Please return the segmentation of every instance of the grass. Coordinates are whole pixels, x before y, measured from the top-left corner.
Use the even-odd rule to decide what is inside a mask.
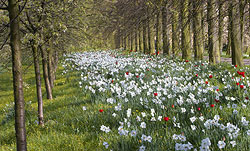
[[[91,102],[90,97],[79,90],[76,85],[77,76],[74,76],[67,78],[61,74],[63,69],[59,67],[57,74],[57,78],[55,82],[55,87],[53,91],[54,100],[47,100],[44,87],[43,88],[44,113],[45,119],[45,127],[40,127],[36,124],[37,116],[37,106],[35,88],[35,81],[33,69],[31,66],[28,71],[23,75],[24,85],[24,93],[26,106],[26,119],[27,141],[28,150],[46,151],[59,150],[63,151],[74,150],[82,150],[86,151],[101,150],[99,147],[99,139],[96,132],[99,130],[99,126],[93,127],[91,125],[99,125],[95,119],[99,116],[99,107],[103,108],[106,106],[101,104],[97,105],[92,105]],[[14,112],[13,105],[14,100],[13,96],[11,72],[0,73],[0,146],[0,150],[7,151],[15,150]],[[90,110],[94,111],[88,114],[84,114],[81,106],[85,106]]]

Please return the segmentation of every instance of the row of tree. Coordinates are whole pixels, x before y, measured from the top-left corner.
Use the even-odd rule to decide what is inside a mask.
[[[209,62],[213,64],[220,62],[221,55],[223,50],[227,51],[227,54],[232,56],[232,64],[242,66],[243,64],[243,53],[250,53],[250,0],[165,0],[117,0],[111,8],[108,13],[104,12],[104,14],[108,14],[111,23],[107,27],[115,29],[114,37],[116,48],[122,48],[150,53],[162,51],[164,55],[170,55],[175,56],[181,53],[183,59],[191,59],[193,54],[195,60],[202,60],[205,52],[208,52],[209,58]]]
[[[44,80],[47,99],[52,100],[53,96],[52,91],[53,91],[54,83],[59,57],[66,52],[66,50],[74,48],[92,48],[96,49],[107,45],[100,28],[102,26],[104,17],[102,17],[100,13],[94,9],[95,5],[94,0],[83,1],[79,0],[0,0],[0,49],[1,53],[0,58],[0,71],[2,66],[9,66],[8,62],[12,63],[13,82],[15,106],[15,126],[17,151],[23,151],[27,150],[25,122],[25,104],[23,91],[22,64],[24,63],[29,66],[33,64],[35,73],[34,78],[36,81],[36,89],[38,105],[38,120],[40,126],[44,126],[43,99],[42,88],[42,77]],[[40,65],[42,65],[42,76],[41,73]]]

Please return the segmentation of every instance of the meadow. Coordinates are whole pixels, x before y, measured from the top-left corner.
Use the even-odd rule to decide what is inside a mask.
[[[240,150],[250,150],[249,106],[250,88],[249,76],[250,70],[248,66],[242,67],[233,66],[226,63],[211,65],[205,61],[198,61],[174,59],[152,55],[146,55],[134,52],[105,51],[74,53],[66,55],[61,61],[53,91],[54,100],[44,100],[45,127],[39,127],[37,123],[37,106],[35,90],[35,81],[32,67],[24,75],[26,110],[27,142],[29,150],[37,150],[46,151],[61,150],[118,151],[147,150],[151,151],[174,150],[225,150],[229,151]],[[14,112],[13,105],[11,72],[0,73],[0,150],[15,150]]]

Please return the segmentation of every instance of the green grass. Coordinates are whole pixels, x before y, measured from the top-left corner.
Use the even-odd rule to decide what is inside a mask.
[[[23,75],[24,85],[24,93],[26,105],[26,120],[27,140],[28,150],[50,151],[57,150],[63,151],[74,150],[87,150],[91,151],[96,150],[103,150],[98,148],[100,143],[97,132],[99,131],[100,127],[96,119],[100,116],[98,111],[100,107],[105,108],[103,104],[97,105],[92,105],[91,102],[90,97],[79,90],[76,81],[77,77],[73,76],[66,79],[61,73],[63,69],[59,67],[57,74],[57,78],[53,92],[54,100],[47,100],[44,86],[43,90],[45,127],[40,127],[36,124],[37,116],[37,106],[35,88],[35,81],[33,67],[30,67],[28,71]],[[0,73],[0,150],[6,151],[15,150],[15,140],[14,119],[13,100],[12,79],[11,72]],[[92,110],[93,112],[84,113],[81,106],[86,106],[88,110]],[[10,107],[6,107],[6,104],[11,104]],[[91,126],[96,124],[96,127]]]

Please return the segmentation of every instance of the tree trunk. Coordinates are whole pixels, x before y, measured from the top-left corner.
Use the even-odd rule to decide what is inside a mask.
[[[26,151],[27,149],[26,135],[25,120],[25,103],[23,93],[23,85],[22,74],[21,53],[19,25],[19,16],[18,1],[16,0],[8,0],[8,7],[10,23],[10,45],[12,53],[12,63],[13,83],[14,94],[15,108],[15,121],[16,141],[16,145],[17,151]]]
[[[165,55],[169,56],[170,54],[168,41],[167,32],[167,11],[166,4],[165,2],[162,8],[162,31],[163,47],[163,55]]]
[[[139,51],[142,51],[142,47],[141,38],[141,29],[139,24],[138,32],[139,46]]]
[[[178,7],[178,3],[177,1],[173,1],[172,17],[172,50],[173,56],[177,55],[178,51],[178,38],[177,33],[178,33],[177,29],[178,23],[178,12],[175,10],[179,10],[176,8]]]
[[[52,95],[52,91],[49,79],[48,70],[47,53],[40,45],[39,47],[41,52],[42,58],[43,72],[43,76],[44,78],[46,91],[47,95],[47,99],[51,99],[49,100],[53,99]]]
[[[137,53],[138,49],[138,36],[137,35],[138,29],[136,24],[135,33],[135,40],[134,38],[135,42],[135,50]]]
[[[47,49],[48,59],[48,72],[49,80],[51,88],[51,90],[54,86],[54,82],[53,78],[54,74],[54,71],[52,63],[53,50],[52,37],[49,42],[50,47],[51,48]]]
[[[123,39],[124,37],[124,50],[128,49],[127,48],[126,35],[126,34],[125,32]]]
[[[31,43],[32,47],[34,63],[35,72],[36,84],[37,97],[38,103],[38,118],[39,124],[40,126],[44,126],[43,117],[43,101],[42,96],[41,83],[40,68],[39,63],[39,59],[37,47],[37,45],[34,41]]]
[[[132,29],[130,36],[130,50],[133,50],[133,31]]]
[[[188,18],[189,16],[189,0],[181,0],[180,8],[181,20],[181,41],[182,55],[182,59],[188,60],[191,59],[191,48],[190,44],[191,40],[190,33],[190,22]]]
[[[223,2],[219,0],[218,0],[218,4],[219,8],[218,7],[219,13],[218,18],[219,16],[218,23],[218,35],[219,49],[221,55],[222,53],[223,44],[222,41],[223,26],[223,19],[224,21],[223,12],[223,3],[225,2]]]
[[[208,0],[207,3],[207,13],[208,31],[208,46],[209,58],[209,62],[213,64],[218,63],[220,63],[220,55],[218,45],[217,35],[215,31],[216,31],[216,19],[215,4],[215,0]]]
[[[231,15],[233,16],[229,16],[230,20],[231,30],[231,41],[232,59],[232,64],[234,65],[243,66],[242,48],[241,41],[241,37],[240,30],[241,30],[239,25],[240,25],[240,6],[239,1],[241,0],[232,0],[230,3],[229,11],[231,11]]]
[[[227,50],[226,54],[229,55],[231,55],[231,30],[232,32],[231,27],[232,14],[232,10],[230,6],[231,5],[229,1],[229,3],[228,6],[229,4],[228,11],[228,17],[229,17],[227,29],[228,30],[227,45]]]
[[[160,54],[159,53],[159,19],[160,15],[159,12],[157,12],[156,17],[156,22],[155,26],[156,30],[155,28],[156,32],[155,41],[155,45],[156,55]]]
[[[202,38],[201,21],[201,6],[198,5],[202,2],[199,0],[192,0],[193,10],[193,33],[194,31],[193,40],[194,54],[195,60],[202,60],[203,58],[203,45]]]
[[[151,47],[152,49],[151,44],[151,36],[150,23],[150,19],[149,15],[150,11],[149,13],[149,8],[147,8],[147,25],[148,33],[147,31],[148,35],[148,52],[146,53],[150,54],[151,52]]]
[[[143,51],[145,54],[148,50],[146,39],[146,18],[143,22]]]

